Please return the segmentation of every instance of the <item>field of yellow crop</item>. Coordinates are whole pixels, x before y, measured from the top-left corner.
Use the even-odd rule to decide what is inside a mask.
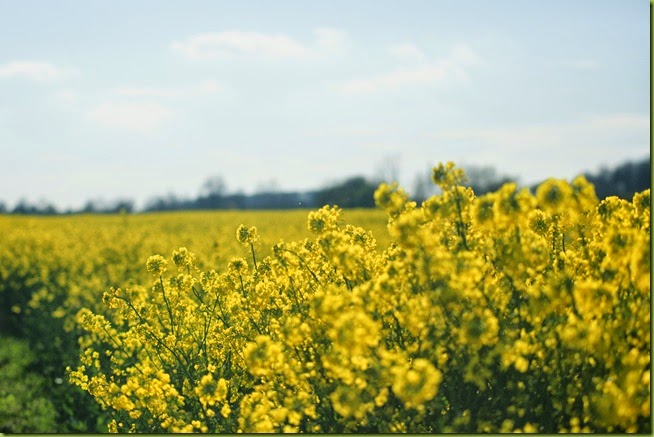
[[[282,239],[292,241],[305,238],[310,235],[306,225],[307,210],[287,211],[253,211],[190,212],[120,215],[85,215],[42,217],[0,215],[0,346],[8,353],[15,349],[10,358],[15,362],[22,362],[18,355],[25,356],[26,350],[15,342],[13,337],[28,339],[31,359],[29,367],[42,377],[38,387],[29,387],[30,396],[44,399],[31,409],[20,403],[31,401],[20,397],[16,385],[0,386],[0,432],[106,431],[102,410],[88,407],[92,400],[68,382],[65,366],[76,366],[79,359],[78,337],[82,334],[75,322],[76,313],[83,308],[102,312],[102,294],[112,287],[126,287],[147,282],[149,277],[144,263],[152,253],[170,253],[181,245],[198,253],[197,265],[207,269],[223,270],[231,258],[249,254],[235,238],[236,228],[242,223],[257,224],[263,236],[255,248],[261,257],[269,256],[272,246]],[[385,212],[378,210],[349,210],[345,215],[345,219],[375,231],[382,241],[388,241]],[[9,381],[14,374],[0,367],[0,376]],[[3,408],[3,395],[7,400],[7,408]],[[40,416],[48,418],[39,422],[34,419]]]
[[[38,412],[41,421],[26,421],[16,409],[0,414],[0,431],[272,432],[606,432],[650,432],[650,191],[636,194],[631,202],[609,197],[599,203],[592,186],[580,177],[571,182],[549,179],[533,193],[510,184],[478,198],[464,183],[464,173],[449,163],[435,168],[433,176],[442,193],[417,206],[398,186],[381,185],[374,196],[380,210],[344,210],[327,206],[316,211],[187,213],[37,218],[0,216],[0,302],[2,339],[18,355],[24,354],[14,339],[22,339],[29,348],[31,362],[18,377],[31,383],[12,399],[24,399],[25,411]],[[48,402],[32,403],[38,394]]]

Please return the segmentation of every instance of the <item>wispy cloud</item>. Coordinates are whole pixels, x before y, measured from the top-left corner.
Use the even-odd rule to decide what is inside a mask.
[[[316,47],[324,49],[337,49],[343,47],[347,42],[348,38],[348,34],[346,31],[339,29],[323,27],[314,29],[314,34],[316,38]]]
[[[90,119],[102,125],[112,128],[143,132],[151,131],[172,117],[173,113],[172,110],[165,106],[153,103],[106,103],[93,108],[88,114]]]
[[[388,73],[365,79],[358,79],[347,81],[339,86],[340,90],[346,93],[368,93],[378,91],[384,89],[395,89],[410,84],[420,84],[440,82],[447,77],[451,67],[449,63],[442,62],[432,65],[414,68],[404,68]]]
[[[480,57],[471,47],[464,43],[457,43],[452,47],[451,52],[451,59],[455,62],[462,65],[470,66],[479,64],[481,61]]]
[[[222,90],[223,88],[219,83],[213,80],[207,80],[197,85],[188,87],[161,88],[153,87],[118,87],[114,89],[115,93],[122,96],[141,97],[170,98],[181,97],[185,97],[197,95],[203,95],[216,93]]]
[[[560,61],[558,64],[562,66],[574,69],[589,70],[596,69],[600,66],[599,62],[593,59],[574,59],[572,60],[568,60]]]
[[[317,55],[321,50],[330,49],[341,46],[347,38],[347,33],[343,30],[328,28],[318,28],[313,31],[315,41],[311,44],[306,44],[290,36],[283,34],[268,34],[251,31],[232,30],[220,32],[213,32],[197,34],[180,41],[172,41],[171,49],[190,59],[214,59],[237,56],[249,56],[271,58],[304,58]]]
[[[62,89],[55,94],[55,98],[61,103],[66,104],[71,104],[75,103],[78,99],[79,95],[75,90],[69,89]]]
[[[550,68],[569,70],[595,70],[601,67],[601,65],[599,61],[595,59],[583,57],[577,58],[566,58],[562,59],[558,58],[544,58],[540,59],[541,65]]]
[[[242,54],[259,55],[270,57],[300,57],[307,54],[307,49],[299,42],[285,35],[269,35],[256,32],[234,31],[224,31],[226,32],[197,34],[188,38],[184,41],[176,41],[171,44],[173,49],[192,59],[209,59]]]
[[[532,150],[539,149],[545,150],[554,147],[568,147],[571,142],[575,142],[584,138],[603,139],[602,143],[614,140],[616,135],[620,136],[626,133],[637,133],[644,134],[649,130],[650,122],[648,117],[640,114],[610,114],[598,115],[586,115],[580,119],[564,122],[520,125],[511,127],[498,127],[443,131],[433,136],[434,139],[443,140],[482,140],[489,145],[502,147],[506,150],[510,149],[515,152],[528,148]],[[578,144],[582,150],[584,144]]]
[[[620,145],[623,155],[638,157],[647,152],[649,145],[650,120],[647,115],[629,114],[601,114],[589,115],[568,121],[485,128],[477,128],[441,131],[430,138],[436,142],[458,148],[467,156],[473,156],[475,160],[503,168],[518,168],[524,163],[526,168],[543,168],[543,173],[530,175],[535,179],[551,176],[546,173],[555,168],[569,172],[569,176],[573,176],[572,172],[615,161],[616,145]],[[470,155],[470,147],[474,147],[474,154]]]
[[[172,88],[164,88],[142,87],[118,87],[114,89],[115,93],[122,96],[143,97],[178,97],[184,94],[183,90]]]
[[[410,57],[424,61],[417,65],[405,66],[392,71],[361,79],[354,79],[346,81],[337,85],[338,90],[345,93],[370,93],[383,90],[394,89],[410,85],[432,85],[442,82],[447,79],[467,79],[468,75],[466,69],[471,66],[476,65],[481,59],[468,45],[460,44],[453,46],[450,55],[438,60],[429,60],[419,48],[410,44],[402,44],[389,47],[389,52],[394,56],[405,59]]]
[[[23,78],[41,82],[51,81],[70,78],[78,75],[79,73],[77,69],[57,66],[47,62],[27,61],[13,61],[0,65],[0,79],[13,78]]]
[[[388,48],[388,52],[395,57],[402,60],[415,61],[422,61],[427,59],[425,53],[416,46],[412,44],[406,43],[401,44],[396,44],[392,45]]]

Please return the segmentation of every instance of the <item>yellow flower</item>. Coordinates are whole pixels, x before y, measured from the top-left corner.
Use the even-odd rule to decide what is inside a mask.
[[[243,275],[247,274],[247,268],[248,270],[247,262],[244,258],[240,257],[235,257],[230,260],[228,264],[228,271],[236,275]]]
[[[335,228],[340,217],[341,211],[337,206],[331,207],[326,205],[317,211],[313,211],[308,214],[308,229],[313,233],[319,235]]]
[[[534,425],[531,423],[527,422],[523,427],[523,432],[526,433],[534,433],[538,432],[538,428]]]
[[[499,322],[490,309],[486,308],[482,310],[478,309],[464,313],[462,317],[462,328],[458,329],[459,335],[459,340],[461,344],[484,345],[494,345],[498,340],[497,335],[499,331]]]
[[[551,219],[549,215],[545,213],[541,210],[533,210],[528,213],[529,219],[529,228],[538,235],[542,237],[546,236],[549,229],[551,225]]]
[[[590,210],[596,206],[598,202],[598,199],[596,195],[594,186],[582,175],[580,175],[573,180],[571,186],[573,191],[573,195],[577,203],[577,205],[580,211]]]
[[[282,345],[273,341],[268,335],[257,335],[254,342],[248,343],[243,350],[243,354],[248,367],[248,371],[252,374],[258,376],[262,376],[274,373],[283,367],[285,358],[284,357]]]
[[[572,189],[566,181],[550,178],[538,186],[536,193],[538,204],[548,210],[554,212],[558,212],[563,210],[568,207],[568,202],[572,196]]]
[[[247,246],[248,245],[253,244],[259,240],[259,235],[256,227],[254,226],[248,228],[245,225],[241,224],[237,229],[236,233],[237,239],[240,243]]]
[[[339,314],[331,327],[326,334],[334,341],[335,346],[345,351],[351,355],[355,355],[364,354],[368,347],[373,347],[377,345],[380,340],[378,325],[365,313],[361,311],[354,312],[349,311]]]
[[[491,192],[482,197],[476,198],[474,203],[473,210],[474,218],[476,219],[477,223],[481,224],[492,221],[494,217],[494,200]]]
[[[159,255],[154,255],[149,257],[146,263],[147,270],[156,276],[163,274],[167,268],[167,260],[163,256]]]
[[[225,400],[228,394],[228,387],[226,379],[221,378],[216,382],[211,374],[207,374],[201,378],[200,383],[195,389],[195,392],[204,407],[213,406]]]
[[[442,162],[432,170],[432,178],[433,182],[444,190],[457,185],[461,185],[468,180],[464,171],[456,166],[453,162],[448,162],[444,165]]]
[[[351,387],[343,386],[339,386],[335,391],[331,393],[330,398],[334,411],[346,418],[353,417],[360,420],[366,416],[374,408],[374,404],[363,402],[361,394]]]
[[[436,396],[442,377],[441,372],[433,366],[431,362],[423,358],[418,358],[413,361],[411,365],[404,368],[396,369],[394,373],[395,378],[392,387],[393,393],[404,402],[407,407],[411,408],[415,408],[434,398]]]
[[[403,211],[407,211],[415,207],[415,202],[409,201],[409,196],[405,191],[398,187],[396,181],[390,185],[383,183],[378,187],[374,194],[375,204],[381,208],[385,209],[393,219],[399,216]]]
[[[527,371],[529,367],[529,362],[527,359],[522,356],[517,356],[514,363],[515,369],[522,373],[523,373]]]
[[[388,401],[388,397],[389,391],[387,387],[384,387],[377,395],[374,399],[375,404],[377,407],[381,407]]]
[[[174,251],[172,256],[173,262],[178,268],[189,268],[193,266],[195,261],[195,254],[188,251],[186,247],[180,247],[178,250]]]

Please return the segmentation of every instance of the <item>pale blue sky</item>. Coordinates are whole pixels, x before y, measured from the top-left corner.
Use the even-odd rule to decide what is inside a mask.
[[[153,0],[69,1],[0,0],[0,200],[11,207],[20,199],[53,201],[59,208],[81,207],[87,199],[133,198],[141,207],[146,199],[169,192],[194,197],[208,176],[223,175],[229,190],[250,192],[273,181],[279,190],[309,190],[352,175],[374,176],[387,157],[397,157],[401,184],[411,192],[416,174],[441,161],[452,160],[462,165],[491,165],[527,184],[551,176],[569,179],[582,171],[650,156],[650,43],[649,2],[645,0],[421,0],[330,0],[288,1]]]

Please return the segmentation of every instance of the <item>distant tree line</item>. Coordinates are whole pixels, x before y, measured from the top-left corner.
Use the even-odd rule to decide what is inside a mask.
[[[4,202],[0,202],[0,213],[7,214],[38,215],[84,214],[86,213],[93,214],[113,214],[122,212],[129,213],[136,211],[132,200],[119,200],[111,202],[99,201],[87,201],[83,208],[76,210],[70,209],[62,211],[57,209],[52,203],[46,201],[42,201],[35,203],[31,203],[25,199],[21,199],[12,210],[7,208]]]
[[[616,196],[630,201],[635,193],[651,188],[651,162],[648,158],[637,161],[628,161],[613,168],[602,167],[596,173],[586,172],[582,173],[585,178],[595,186],[596,196],[601,200],[610,196]],[[476,195],[481,195],[491,191],[495,191],[507,182],[516,182],[516,177],[498,174],[493,167],[471,167],[465,169],[468,177],[468,185],[472,187]],[[534,193],[540,182],[529,187],[530,191]]]
[[[143,210],[144,212],[186,210],[257,209],[278,209],[317,208],[326,204],[337,205],[346,208],[374,208],[373,194],[381,181],[380,177],[372,180],[362,176],[353,176],[317,190],[301,192],[281,192],[263,189],[256,194],[229,193],[221,176],[215,176],[206,181],[197,197],[192,199],[181,198],[172,193],[162,196],[155,196],[148,200]],[[594,185],[599,199],[614,195],[630,200],[634,193],[639,192],[651,187],[651,163],[649,158],[634,162],[626,162],[611,169],[604,167],[596,173],[584,173],[585,177]],[[51,203],[44,201],[32,204],[23,199],[12,209],[7,208],[5,204],[0,201],[0,213],[42,215],[85,213],[130,213],[135,211],[134,201],[122,199],[113,202],[95,201],[88,201],[82,209],[61,212]],[[465,167],[468,178],[468,184],[478,196],[496,190],[507,182],[516,181],[516,177],[500,174],[492,167],[473,167]],[[413,199],[419,202],[434,194],[436,189],[430,180],[431,171],[417,176],[413,194]],[[537,185],[529,187],[533,192]]]
[[[617,196],[624,199],[631,200],[634,194],[651,187],[651,161],[648,159],[634,162],[630,161],[624,163],[611,170],[602,167],[597,173],[593,174],[585,173],[587,180],[595,185],[596,194],[600,200],[609,196]]]
[[[212,178],[205,183],[201,194],[196,199],[182,199],[172,194],[165,196],[151,198],[146,205],[144,211],[199,210],[228,209],[280,209],[313,208],[320,207],[326,204],[336,204],[342,207],[374,207],[374,200],[373,196],[378,184],[361,176],[355,176],[318,190],[299,192],[288,192],[264,191],[249,195],[241,193],[227,193],[225,184],[220,182],[220,177]]]

